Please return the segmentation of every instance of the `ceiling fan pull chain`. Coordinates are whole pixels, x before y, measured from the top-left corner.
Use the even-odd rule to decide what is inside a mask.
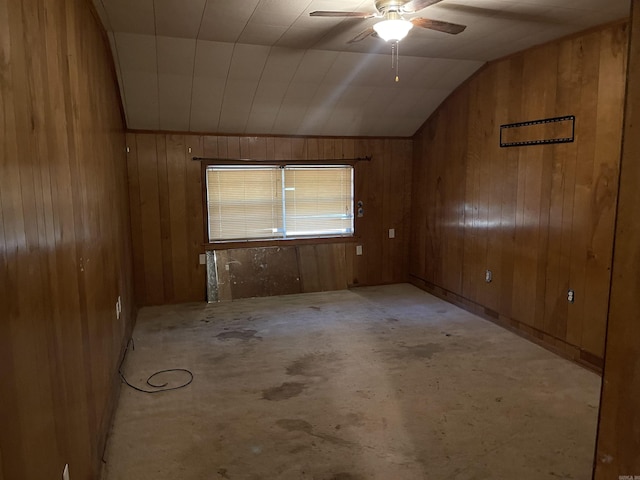
[[[391,64],[392,70],[395,66],[395,47],[396,43],[394,42],[392,43],[392,47],[391,54],[392,52],[391,59],[392,60]]]
[[[396,58],[395,62],[396,72],[395,81],[398,82],[399,80],[399,42],[396,42],[395,45],[396,45],[395,50]]]

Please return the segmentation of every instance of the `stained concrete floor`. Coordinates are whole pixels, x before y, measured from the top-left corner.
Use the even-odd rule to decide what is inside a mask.
[[[212,305],[192,304],[141,309],[134,333],[135,350],[128,352],[124,368],[129,381],[141,386],[152,372],[168,368],[189,368],[195,376],[192,384],[183,389],[155,394],[143,394],[123,386],[106,452],[103,478],[107,480],[294,479],[341,480],[590,479],[600,382],[599,377],[501,328],[406,284],[335,292],[252,299]],[[159,380],[179,381],[185,377],[177,373]]]

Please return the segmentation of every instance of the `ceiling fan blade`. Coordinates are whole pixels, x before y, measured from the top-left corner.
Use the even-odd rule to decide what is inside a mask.
[[[466,26],[443,21],[441,21],[418,17],[410,20],[413,25],[419,27],[433,30],[451,34],[458,34],[462,32],[466,29]]]
[[[427,7],[434,4],[438,3],[443,0],[411,0],[403,5],[402,5],[401,9],[402,13],[414,13]]]
[[[347,42],[349,44],[359,42],[370,36],[375,34],[375,30],[371,27],[364,30]]]
[[[366,19],[374,17],[378,14],[367,12],[351,12],[329,11],[313,11],[308,15],[315,17],[341,17],[362,18]]]

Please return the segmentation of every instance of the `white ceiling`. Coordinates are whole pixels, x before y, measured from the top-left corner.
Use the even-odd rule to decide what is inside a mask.
[[[630,0],[445,0],[412,15],[468,25],[464,32],[456,36],[414,27],[400,45],[400,82],[395,83],[389,45],[374,36],[350,45],[349,40],[379,19],[309,17],[314,10],[375,11],[371,0],[93,0],[110,37],[128,128],[171,131],[248,134],[372,136],[412,136],[448,94],[487,61],[594,26],[629,16]]]

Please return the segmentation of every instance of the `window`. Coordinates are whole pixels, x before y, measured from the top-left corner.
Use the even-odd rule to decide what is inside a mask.
[[[339,236],[352,236],[354,223],[353,206],[353,166],[317,166],[209,166],[206,170],[206,190],[208,221],[208,238],[209,242]]]

